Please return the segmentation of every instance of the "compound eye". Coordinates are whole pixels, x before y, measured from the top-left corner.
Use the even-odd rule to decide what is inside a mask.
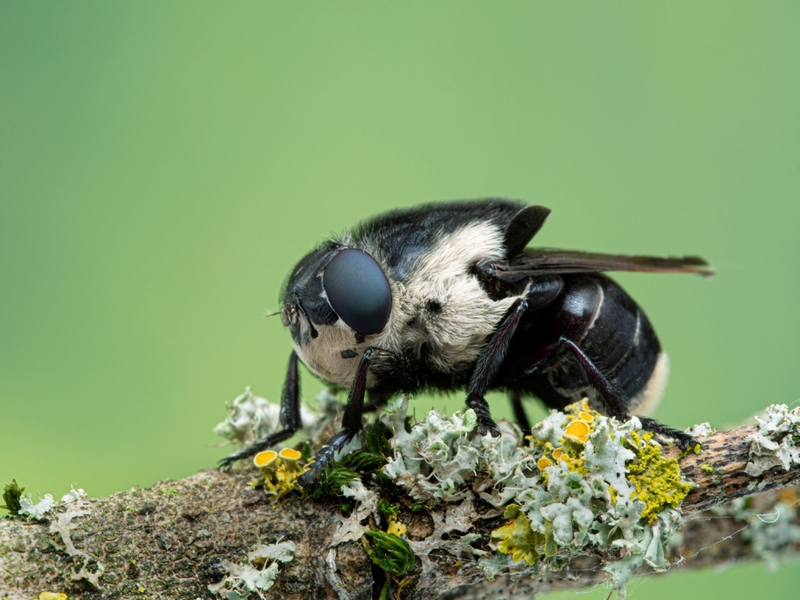
[[[391,290],[387,278],[378,264],[369,254],[357,249],[343,249],[325,267],[322,283],[330,306],[347,325],[357,332],[364,335],[376,333],[383,329],[389,318],[392,302]]]

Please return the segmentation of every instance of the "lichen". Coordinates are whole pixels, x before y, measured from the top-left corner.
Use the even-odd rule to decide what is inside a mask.
[[[758,431],[748,437],[750,442],[749,461],[744,471],[748,474],[755,477],[772,468],[780,466],[787,470],[793,466],[800,464],[800,406],[790,410],[786,405],[772,405],[760,416],[755,417],[758,424]]]
[[[291,448],[285,448],[278,452],[268,450],[257,454],[252,462],[260,469],[261,476],[252,482],[252,487],[264,489],[266,493],[272,497],[272,502],[276,503],[287,494],[297,488],[296,480],[309,468],[303,463],[301,453]]]
[[[213,428],[214,433],[224,438],[234,445],[243,446],[250,444],[282,429],[280,422],[280,405],[254,395],[249,385],[243,394],[239,395],[226,407],[227,417]],[[303,405],[301,405],[302,432],[305,437],[312,437],[319,429],[320,415]],[[317,399],[321,407],[329,408],[331,404],[329,400],[331,394],[324,389]]]
[[[19,499],[20,507],[18,513],[19,515],[32,520],[40,520],[44,519],[46,513],[52,510],[55,504],[54,497],[50,494],[46,494],[35,505],[30,498],[23,496]]]
[[[234,598],[246,598],[252,592],[260,595],[272,587],[279,573],[279,563],[287,563],[294,559],[295,544],[289,541],[272,544],[261,544],[248,554],[246,563],[232,563],[224,560],[222,564],[229,574],[217,584],[209,585],[209,591],[227,599]]]
[[[652,441],[652,434],[647,432],[640,436],[637,432],[632,432],[631,437],[637,457],[627,464],[628,478],[635,486],[637,498],[646,504],[641,517],[651,523],[657,519],[659,514],[667,507],[677,508],[692,488],[692,483],[682,482],[682,475],[677,459],[663,457],[660,446]]]
[[[795,488],[786,488],[780,492],[779,500],[774,504],[769,513],[760,513],[755,509],[751,498],[740,498],[710,510],[717,516],[730,518],[744,526],[741,530],[742,537],[750,546],[755,558],[763,560],[774,570],[782,559],[793,559],[796,555],[796,549],[800,541],[800,527],[796,523],[797,512],[800,499]]]
[[[0,507],[9,511],[10,516],[15,517],[20,517],[34,521],[40,521],[45,519],[45,515],[51,511],[56,505],[52,494],[45,494],[38,502],[34,503],[30,497],[23,495],[25,488],[18,485],[15,479],[12,479],[12,483],[5,486],[3,494],[3,499],[5,504]]]
[[[387,517],[387,533],[393,534],[399,537],[403,536],[407,534],[407,526],[395,517]]]
[[[508,519],[506,524],[491,532],[491,538],[499,540],[497,547],[499,552],[510,555],[514,561],[524,560],[529,564],[534,564],[541,554],[545,554],[546,536],[532,530],[530,521],[515,503],[506,507],[504,518]]]
[[[470,410],[448,417],[432,412],[408,431],[401,425],[406,413],[404,403],[393,404],[382,418],[396,433],[392,441],[395,451],[382,471],[419,502],[461,502],[475,491],[483,500],[506,512],[509,522],[494,531],[498,551],[533,564],[531,573],[559,570],[571,556],[592,551],[606,552],[615,548],[622,559],[604,565],[616,589],[623,595],[625,584],[644,561],[657,570],[669,567],[664,552],[665,542],[682,521],[676,509],[692,485],[683,480],[676,461],[662,458],[660,445],[648,434],[640,434],[641,424],[635,417],[622,424],[591,410],[585,402],[569,408],[567,413],[555,412],[534,427],[527,444],[514,425],[500,422],[501,437],[474,435],[475,414]],[[508,564],[481,557],[479,562],[490,577],[508,570]]]
[[[436,559],[444,553],[478,564],[489,578],[502,574],[539,576],[562,569],[575,555],[593,553],[618,557],[603,564],[613,586],[623,597],[628,580],[643,562],[660,571],[670,566],[665,556],[666,542],[683,521],[677,508],[692,486],[683,480],[676,460],[662,458],[660,444],[648,433],[641,433],[641,422],[635,417],[622,423],[591,410],[585,401],[568,408],[566,412],[554,411],[524,438],[516,425],[501,420],[499,437],[476,435],[477,416],[471,409],[448,417],[432,410],[419,422],[409,422],[406,397],[395,398],[323,471],[319,493],[343,497],[345,516],[334,515],[340,521],[330,547],[368,535],[373,553],[378,536],[407,545],[421,562],[418,585],[434,585],[443,575]],[[405,526],[380,497],[396,485],[431,513],[433,531],[424,538],[405,539]],[[265,487],[277,500],[284,491],[277,489],[279,456],[274,453],[260,457]],[[495,529],[488,545],[475,530],[477,521],[505,514],[506,523]],[[477,514],[474,497],[493,508]],[[320,430],[311,433],[311,452],[317,446]]]
[[[713,435],[716,431],[708,422],[704,422],[693,426],[686,429],[685,432],[689,435],[696,439],[700,437],[707,437]]]
[[[73,519],[91,514],[93,509],[83,489],[73,490],[62,497],[62,502],[66,510],[60,513],[52,521],[49,528],[50,533],[55,533],[59,534],[64,545],[64,550],[71,558],[82,558],[80,570],[70,572],[70,578],[74,581],[85,580],[95,588],[100,590],[100,579],[106,570],[104,564],[88,553],[79,549],[75,546],[70,533],[76,527],[72,523]],[[94,564],[94,571],[89,569]]]

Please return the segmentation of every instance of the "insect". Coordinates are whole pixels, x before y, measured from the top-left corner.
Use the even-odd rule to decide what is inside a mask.
[[[380,406],[398,392],[414,393],[426,389],[450,391],[466,388],[466,404],[476,412],[478,434],[501,435],[484,397],[488,390],[507,390],[520,428],[530,429],[522,404],[523,396],[535,396],[556,410],[588,396],[591,404],[606,414],[622,420],[658,402],[664,390],[668,362],[647,316],[621,287],[603,273],[611,270],[712,274],[706,262],[699,257],[663,258],[526,248],[551,211],[547,208],[503,199],[471,201],[453,201],[393,211],[368,219],[338,238],[327,241],[303,257],[290,274],[280,296],[282,322],[290,331],[293,346],[281,401],[280,422],[283,429],[221,462],[222,468],[287,439],[300,428],[298,359],[321,379],[350,391],[340,430],[327,441],[300,482],[311,488],[321,470],[361,429],[363,411]],[[690,436],[648,418],[642,418],[643,428],[673,437],[684,447],[697,443]]]

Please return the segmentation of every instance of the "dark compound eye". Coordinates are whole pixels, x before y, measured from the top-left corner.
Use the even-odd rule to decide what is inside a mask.
[[[389,283],[381,268],[369,254],[357,249],[343,249],[326,266],[323,275],[323,286],[331,307],[346,324],[358,333],[365,335],[376,333],[382,330],[387,322],[391,311],[392,299]]]

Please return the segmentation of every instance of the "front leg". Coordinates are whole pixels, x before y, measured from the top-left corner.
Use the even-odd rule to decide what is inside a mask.
[[[488,404],[484,397],[496,374],[505,359],[510,341],[527,307],[527,302],[523,299],[517,300],[483,349],[477,361],[469,383],[466,403],[468,407],[474,410],[478,419],[478,434],[483,435],[490,433],[495,437],[500,437],[500,431],[492,417]]]
[[[373,347],[368,347],[364,352],[359,363],[343,416],[341,430],[329,439],[321,449],[317,452],[309,466],[309,470],[298,479],[298,483],[307,489],[313,489],[316,485],[317,479],[325,467],[334,457],[362,428],[362,415],[364,411],[364,398],[366,390],[366,379],[371,362],[380,349]]]
[[[538,310],[547,306],[557,298],[563,289],[563,280],[557,276],[544,276],[529,281],[526,288],[525,295],[514,303],[483,349],[477,361],[469,383],[466,403],[468,407],[474,410],[478,419],[478,434],[483,435],[490,432],[495,438],[501,434],[491,415],[490,410],[484,396],[506,358],[510,342],[525,312],[529,310]]]
[[[244,450],[233,454],[221,460],[218,467],[222,470],[228,470],[236,461],[250,457],[289,438],[302,426],[300,413],[298,365],[298,358],[296,352],[292,351],[290,355],[289,364],[283,390],[280,408],[279,419],[283,429],[267,436]]]

